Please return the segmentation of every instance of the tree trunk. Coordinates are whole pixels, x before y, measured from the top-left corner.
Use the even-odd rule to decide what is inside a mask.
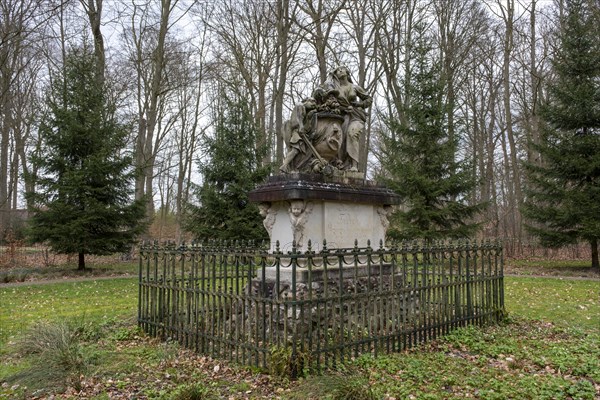
[[[348,30],[353,33],[353,45],[356,49],[356,56],[358,63],[358,69],[354,78],[356,83],[369,92],[373,90],[367,86],[367,69],[370,64],[368,54],[368,49],[374,49],[375,45],[374,40],[374,35],[369,33],[368,22],[369,17],[367,15],[369,11],[367,2],[363,0],[354,0],[347,5],[348,9],[349,25]],[[371,110],[368,109],[369,117],[367,123],[361,133],[359,140],[359,160],[358,169],[366,176],[367,165],[372,124],[370,118]],[[375,76],[378,74],[374,71]],[[380,29],[376,27],[373,29]]]
[[[541,96],[541,81],[538,74],[537,65],[538,59],[536,49],[537,44],[536,37],[536,5],[537,1],[533,0],[531,3],[530,18],[530,33],[531,37],[530,52],[530,74],[531,96],[530,136],[530,141],[536,145],[540,143],[540,124],[538,112],[539,97]],[[528,161],[537,164],[541,164],[541,159],[538,151],[534,149],[531,145],[527,146]]]
[[[330,36],[333,26],[339,21],[337,16],[346,5],[346,0],[338,0],[337,2],[318,0],[316,6],[313,0],[309,0],[305,2],[298,2],[302,10],[308,15],[311,20],[309,26],[301,26],[299,27],[310,35],[309,44],[314,47],[319,75],[320,83],[323,83],[327,78],[327,48],[330,47]],[[331,8],[324,7],[327,3]]]
[[[598,249],[598,240],[593,238],[590,242],[591,246],[592,262],[592,269],[597,271],[600,272],[599,252]]]
[[[485,172],[485,179],[488,193],[486,199],[489,203],[487,208],[488,212],[488,220],[493,221],[494,229],[490,234],[493,237],[498,237],[500,233],[499,229],[500,221],[499,222],[497,187],[495,168],[495,139],[494,128],[496,125],[496,111],[495,107],[491,107],[491,113],[487,130],[486,146],[487,150],[487,158]],[[493,103],[496,103],[497,90],[493,90],[493,94],[494,98]],[[494,86],[492,82],[490,86]]]
[[[138,129],[136,141],[136,149],[135,156],[137,172],[135,182],[135,200],[140,200],[144,197],[145,193],[144,189],[145,187],[145,181],[144,170],[145,166],[144,151],[146,131],[146,120],[141,112],[140,112],[138,116]]]
[[[3,120],[0,124],[0,237],[8,226],[10,208],[9,169],[9,157],[10,131],[13,127],[12,114],[12,100],[10,96],[6,96],[3,102],[2,107],[4,111],[2,116]],[[6,92],[3,90],[4,93],[9,93],[7,88]],[[11,76],[9,75],[3,74],[3,76]]]
[[[84,1],[82,0],[81,2],[88,16],[92,33],[94,40],[94,51],[97,63],[96,66],[96,77],[100,83],[104,83],[105,67],[105,53],[103,36],[101,32],[102,2],[102,0],[88,0]]]
[[[520,167],[518,157],[518,153],[513,126],[511,99],[510,65],[511,57],[513,50],[513,34],[514,12],[514,1],[511,0],[506,3],[506,11],[505,18],[506,29],[503,53],[502,79],[503,87],[503,101],[505,114],[506,128],[506,134],[510,151],[510,164],[512,176],[514,195],[514,203],[512,209],[514,224],[514,237],[520,241],[522,230],[520,208],[522,204],[523,197],[522,193]]]
[[[278,15],[277,29],[278,39],[277,45],[278,53],[277,66],[278,74],[277,87],[275,93],[275,125],[276,147],[276,166],[282,165],[284,154],[284,141],[282,129],[283,127],[283,110],[284,96],[289,66],[289,32],[290,28],[289,15],[289,0],[280,0],[277,5]]]
[[[327,68],[326,55],[325,55],[327,39],[323,35],[322,29],[320,23],[316,22],[319,20],[315,16],[315,39],[314,44],[319,71],[320,83],[324,83],[327,78]]]
[[[85,264],[85,253],[81,252],[78,255],[78,268],[76,268],[80,271],[82,271],[86,269]]]
[[[136,166],[139,175],[136,180],[135,191],[135,199],[146,198],[147,219],[151,220],[154,215],[153,192],[153,183],[156,154],[160,146],[162,138],[155,139],[159,117],[159,102],[166,91],[164,85],[165,51],[165,44],[169,26],[170,11],[172,11],[171,0],[161,0],[160,19],[156,45],[152,50],[151,65],[152,72],[150,82],[143,82],[138,76],[138,92],[149,91],[147,97],[140,101],[138,135],[136,142]],[[143,63],[141,48],[141,44],[137,42],[137,63]]]
[[[266,150],[262,159],[262,165],[265,166],[269,164],[271,160],[271,147],[269,146],[269,141],[267,137],[266,126],[266,113],[267,105],[266,96],[267,80],[265,76],[259,76],[258,81],[258,109],[256,115],[258,130],[257,146],[258,145],[257,150],[262,151]]]

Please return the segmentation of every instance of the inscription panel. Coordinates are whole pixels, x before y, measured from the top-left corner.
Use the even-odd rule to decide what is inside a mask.
[[[327,201],[312,201],[312,211],[306,215],[303,227],[303,236],[302,245],[297,248],[301,251],[306,250],[308,241],[310,238],[313,251],[319,251],[322,247],[323,240],[326,239],[328,248],[352,248],[357,238],[359,247],[365,247],[370,239],[372,247],[378,247],[380,239],[384,239],[385,231],[381,216],[378,212],[378,206],[372,205]],[[273,202],[270,211],[277,214],[271,234],[271,250],[275,251],[275,242],[279,241],[280,245],[279,249],[285,253],[291,251],[295,228],[289,216],[290,202]]]
[[[362,247],[366,245],[368,239],[373,240],[373,206],[369,205],[361,205],[342,203],[326,202],[324,208],[324,235],[328,243],[332,247],[353,247],[355,238],[359,240],[358,246]]]

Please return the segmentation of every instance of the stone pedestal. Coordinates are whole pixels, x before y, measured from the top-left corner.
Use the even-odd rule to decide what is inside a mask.
[[[342,176],[328,177],[323,175],[301,174],[290,174],[273,176],[264,184],[249,193],[250,201],[259,203],[265,226],[271,239],[271,251],[275,250],[277,240],[280,245],[279,250],[284,252],[291,251],[294,240],[298,251],[305,251],[310,239],[313,251],[320,251],[325,239],[329,248],[353,248],[357,239],[359,247],[366,247],[369,240],[372,247],[378,247],[381,240],[385,240],[385,234],[389,224],[387,218],[391,210],[391,206],[399,203],[399,197],[392,191],[373,182],[353,177],[350,172]]]
[[[261,316],[252,323],[263,323],[271,336],[288,345],[302,338],[311,343],[331,340],[331,332],[338,333],[343,326],[344,332],[358,340],[369,330],[391,329],[391,324],[400,324],[400,320],[414,304],[414,294],[395,290],[403,286],[403,279],[391,263],[368,251],[341,250],[354,248],[356,240],[360,248],[366,247],[369,241],[373,248],[378,249],[380,241],[384,241],[392,206],[399,203],[399,196],[383,186],[359,178],[351,172],[342,172],[340,176],[328,177],[322,174],[290,174],[274,176],[249,194],[250,200],[258,203],[271,241],[271,251],[275,252],[277,240],[281,253],[272,256],[272,264],[259,271],[257,277],[249,281],[248,290],[254,298],[267,298],[269,306],[254,310],[252,315]],[[319,255],[325,240],[331,252]],[[307,250],[309,239],[315,255],[303,253]],[[383,300],[373,301],[382,293],[391,294]],[[287,254],[293,247],[295,241],[297,254]]]

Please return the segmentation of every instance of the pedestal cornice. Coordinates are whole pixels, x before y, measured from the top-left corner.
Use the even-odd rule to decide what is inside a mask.
[[[264,184],[260,185],[249,193],[249,200],[255,202],[271,202],[297,199],[312,200],[335,201],[379,205],[394,205],[400,203],[400,197],[390,189],[371,181],[350,177],[326,177],[322,175],[296,173],[271,176]]]

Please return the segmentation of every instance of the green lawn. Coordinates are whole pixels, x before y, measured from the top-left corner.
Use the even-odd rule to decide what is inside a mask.
[[[505,306],[509,314],[521,317],[546,321],[565,327],[574,327],[600,331],[600,280],[582,280],[551,278],[505,277]]]
[[[591,260],[550,260],[538,258],[531,258],[527,259],[509,259],[505,260],[505,273],[509,274],[542,276],[573,277],[584,277],[600,279],[598,272],[591,268]]]
[[[35,284],[0,288],[0,348],[4,351],[8,342],[13,340],[16,335],[33,322],[42,319],[80,318],[84,320],[101,321],[106,319],[135,316],[137,304],[137,278],[117,278],[108,280],[98,280],[52,284]],[[598,299],[600,288],[600,282],[596,280],[575,280],[551,278],[506,277],[505,282],[505,294],[506,308],[509,314],[526,318],[543,320],[560,325],[592,329],[600,327],[600,305]]]
[[[0,287],[0,354],[10,351],[10,347],[18,335],[34,322],[42,320],[51,320],[78,319],[84,322],[100,324],[104,321],[117,318],[130,318],[137,314],[137,278],[117,278],[105,280],[95,280],[76,282],[30,284],[11,287]]]
[[[134,325],[137,302],[137,278],[121,278],[75,282],[30,284],[0,288],[0,356],[0,382],[25,369],[31,360],[14,352],[19,338],[26,329],[37,321],[76,321],[86,329],[80,352],[92,365],[86,373],[92,378],[81,383],[88,399],[107,399],[113,396],[167,399],[177,399],[172,395],[194,388],[212,395],[201,398],[272,399],[390,399],[459,399],[467,397],[485,399],[596,399],[600,394],[599,281],[551,278],[507,277],[505,281],[505,301],[510,321],[499,326],[460,329],[444,338],[403,353],[376,357],[364,355],[337,370],[293,382],[265,376],[252,369],[231,366],[182,350],[171,344],[161,344],[138,333]],[[0,388],[0,398],[26,398],[32,394],[22,387],[14,387],[12,382]],[[81,395],[71,390],[71,399]]]

